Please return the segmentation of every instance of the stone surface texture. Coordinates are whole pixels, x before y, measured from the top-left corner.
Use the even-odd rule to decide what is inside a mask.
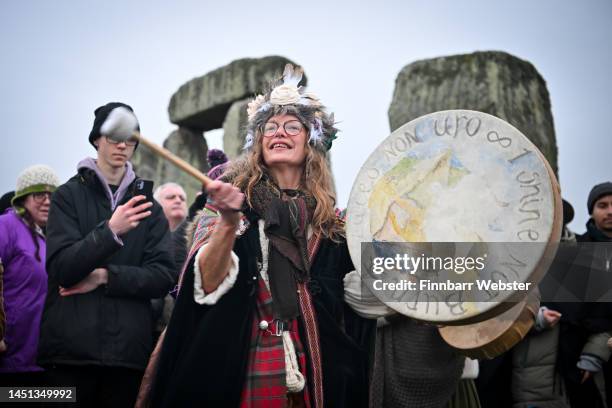
[[[226,114],[233,103],[240,100],[252,97],[257,93],[261,93],[268,85],[271,80],[280,76],[287,63],[294,63],[289,59],[279,56],[270,56],[256,59],[250,58],[240,59],[185,83],[172,95],[168,109],[170,121],[178,125],[204,131],[221,128],[225,119]],[[301,84],[306,85],[306,76]]]
[[[158,168],[160,164],[160,160],[158,156],[149,149],[144,144],[139,144],[131,160],[131,162],[138,177],[145,179],[154,181],[155,187],[159,185],[159,175]]]
[[[208,150],[207,143],[201,131],[180,127],[179,129],[172,132],[164,142],[163,146],[170,151],[195,167],[205,174],[210,169],[206,159]],[[192,202],[197,192],[201,191],[201,183],[191,176],[187,174],[171,163],[163,160],[159,168],[160,179],[162,183],[171,182],[175,182],[181,185],[186,191],[188,198],[188,205]]]
[[[223,125],[223,148],[225,152],[230,160],[234,159],[243,153],[243,148],[245,141],[247,118],[247,106],[251,99],[251,98],[234,102],[231,106],[225,118]]]
[[[557,148],[550,100],[545,81],[531,63],[504,52],[488,51],[423,60],[412,63],[403,68],[396,79],[394,94],[388,113],[391,131],[420,116],[437,111],[453,109],[463,109],[481,111],[498,117],[513,125],[532,141],[541,151],[549,162],[553,170],[557,175]]]

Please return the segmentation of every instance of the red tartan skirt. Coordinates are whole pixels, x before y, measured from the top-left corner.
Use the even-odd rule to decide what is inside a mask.
[[[287,408],[289,401],[286,384],[285,359],[282,337],[273,335],[274,330],[271,295],[262,278],[258,280],[257,305],[252,327],[246,378],[241,397],[240,408]],[[293,341],[301,374],[307,379],[306,366],[306,358],[303,345],[299,335],[297,318],[289,324],[290,335]],[[302,393],[298,394],[304,399],[304,407],[311,408],[307,383]],[[265,320],[271,326],[266,330],[260,329],[260,322]],[[299,396],[291,395],[291,406],[297,406],[296,401]]]

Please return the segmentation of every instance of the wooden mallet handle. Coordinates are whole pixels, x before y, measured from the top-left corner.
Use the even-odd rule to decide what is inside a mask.
[[[134,131],[133,136],[137,138],[142,144],[146,146],[156,154],[169,161],[182,170],[197,179],[205,188],[212,180],[193,166],[164,148],[143,137],[138,131]],[[229,210],[237,212],[241,212],[243,208],[230,208]]]
[[[180,158],[166,149],[156,144],[142,136],[139,132],[134,132],[134,136],[138,138],[141,143],[146,146],[156,154],[169,161],[173,164],[199,181],[203,186],[207,186],[212,180],[196,168],[184,160]]]

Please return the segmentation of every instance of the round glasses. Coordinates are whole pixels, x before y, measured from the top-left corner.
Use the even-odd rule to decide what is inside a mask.
[[[36,192],[31,194],[35,202],[40,203],[44,202],[47,197],[50,201],[52,193],[50,192]]]
[[[297,136],[301,132],[304,127],[300,121],[296,120],[292,120],[286,122],[282,125],[286,134],[290,136]],[[271,137],[275,136],[280,126],[278,123],[272,122],[268,122],[263,125],[262,131],[263,137]]]
[[[126,146],[135,146],[138,142],[137,138],[131,137],[127,139],[117,139],[110,136],[105,136],[106,139],[109,144],[116,145],[122,143],[122,142],[126,144]]]

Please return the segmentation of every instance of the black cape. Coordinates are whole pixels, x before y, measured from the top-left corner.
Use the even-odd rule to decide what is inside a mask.
[[[257,220],[251,216],[249,229],[235,242],[234,251],[239,259],[239,272],[235,285],[212,306],[200,305],[194,301],[193,259],[189,260],[176,305],[165,336],[150,396],[151,407],[238,407],[245,379],[258,282],[257,260],[261,253]],[[345,242],[338,243],[323,238],[311,266],[309,287],[312,297],[319,329],[323,378],[324,406],[329,407],[368,407],[368,377],[369,357],[375,334],[375,321],[364,319],[356,315],[343,300],[343,276],[354,269]],[[299,318],[301,338],[305,339],[303,323]],[[312,384],[310,376],[306,382]],[[307,367],[308,374],[313,370]]]

